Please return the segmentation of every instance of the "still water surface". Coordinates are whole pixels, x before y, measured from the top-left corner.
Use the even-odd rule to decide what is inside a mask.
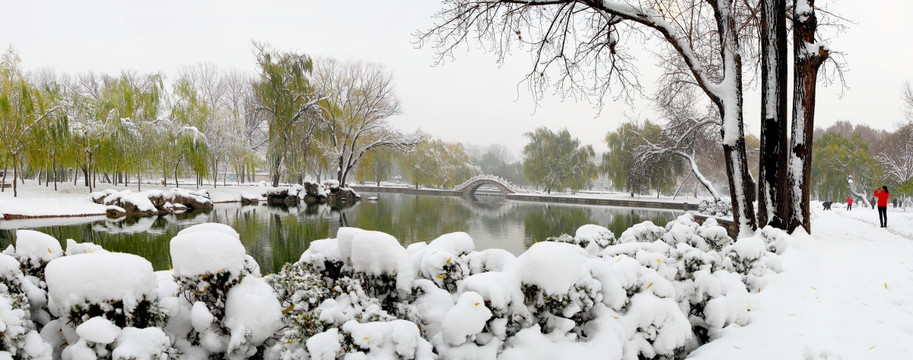
[[[16,228],[29,228],[53,235],[65,246],[66,239],[94,242],[109,250],[136,254],[148,259],[156,270],[168,269],[170,264],[169,241],[181,229],[204,222],[215,222],[228,224],[238,231],[243,244],[260,265],[263,273],[277,272],[285,263],[296,261],[312,240],[334,237],[339,226],[350,226],[386,232],[394,236],[404,244],[431,240],[448,232],[465,231],[473,237],[477,249],[502,248],[518,255],[535,242],[564,233],[573,234],[578,226],[592,223],[607,227],[618,236],[631,225],[649,220],[661,226],[679,216],[681,211],[510,201],[498,196],[479,196],[474,199],[458,197],[409,195],[390,193],[362,193],[363,198],[378,196],[378,201],[362,201],[349,208],[338,210],[325,205],[286,209],[266,206],[242,206],[238,204],[217,204],[209,213],[182,214],[116,221],[104,219],[19,221],[7,223],[0,232],[0,244],[4,248],[12,242]]]

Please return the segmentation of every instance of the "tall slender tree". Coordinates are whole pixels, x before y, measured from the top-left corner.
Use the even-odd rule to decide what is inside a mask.
[[[278,52],[261,43],[254,43],[257,54],[257,62],[259,66],[259,78],[254,84],[254,93],[258,103],[256,109],[266,114],[268,126],[268,141],[267,159],[273,187],[278,186],[281,174],[286,166],[286,162],[289,151],[288,145],[292,143],[291,136],[299,136],[299,142],[310,142],[318,128],[318,104],[325,99],[315,89],[311,83],[312,60],[308,55]]]

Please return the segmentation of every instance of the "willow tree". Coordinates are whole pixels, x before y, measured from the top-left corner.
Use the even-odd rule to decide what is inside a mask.
[[[364,158],[356,169],[356,181],[363,182],[374,180],[379,188],[380,181],[389,177],[391,173],[395,157],[395,153],[387,149],[380,149],[366,153]]]
[[[264,44],[255,43],[259,68],[258,79],[253,85],[255,97],[258,104],[256,109],[264,113],[268,124],[268,141],[267,160],[274,188],[279,185],[280,176],[286,165],[290,144],[295,143],[299,145],[310,142],[318,128],[316,117],[318,104],[324,100],[311,84],[312,60],[308,55],[285,52],[277,52],[270,49]],[[292,136],[300,137],[293,142]]]
[[[881,167],[873,156],[869,153],[867,140],[858,135],[847,137],[837,132],[825,132],[816,142],[814,153],[815,161],[812,168],[812,190],[820,200],[840,201],[849,196],[853,196],[863,202],[868,203],[868,189],[875,188],[871,184],[875,182],[875,178],[880,178]]]
[[[400,167],[404,172],[406,176],[417,188],[421,185],[428,185],[440,187],[451,187],[459,184],[480,173],[478,168],[472,164],[462,145],[458,143],[449,143],[439,139],[424,138],[413,150],[400,155],[398,161]]]
[[[543,186],[549,194],[552,190],[562,191],[566,189],[577,190],[585,188],[597,175],[596,166],[593,162],[595,153],[591,145],[581,146],[579,139],[572,137],[565,128],[557,133],[542,127],[524,134],[529,140],[523,149],[523,163],[524,173],[530,181],[539,186]]]
[[[158,120],[161,141],[159,149],[161,154],[163,175],[166,180],[169,169],[173,174],[176,187],[178,185],[179,171],[185,167],[189,167],[200,176],[207,174],[208,169],[206,161],[209,157],[207,139],[200,129],[209,117],[212,107],[193,87],[188,79],[182,77],[173,86],[173,98],[169,116]]]
[[[20,65],[20,58],[10,47],[0,60],[0,142],[5,164],[11,164],[13,168],[13,187],[14,197],[18,195],[17,179],[22,165],[23,157],[36,138],[34,132],[38,131],[43,122],[52,116],[57,107],[38,89],[25,78]],[[4,168],[2,184],[6,184],[6,169]]]
[[[115,173],[115,184],[120,173],[126,178],[131,173],[136,174],[137,189],[141,189],[141,174],[146,171],[149,161],[148,155],[159,141],[154,134],[154,128],[164,101],[164,83],[162,74],[152,74],[140,76],[132,72],[124,72],[104,89],[104,98],[111,110],[106,121],[107,132],[106,151],[110,170]]]

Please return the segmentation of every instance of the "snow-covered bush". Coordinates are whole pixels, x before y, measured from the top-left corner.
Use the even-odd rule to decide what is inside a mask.
[[[663,235],[665,235],[666,231],[663,227],[659,227],[650,221],[646,221],[632,226],[632,227],[625,230],[621,235],[619,239],[620,243],[637,242],[652,242],[661,239]]]
[[[167,300],[170,315],[191,320],[189,324],[171,326],[174,335],[179,338],[178,347],[186,353],[205,354],[212,357],[222,353],[231,358],[245,358],[263,351],[264,343],[281,325],[281,307],[271,287],[259,278],[259,267],[246,253],[237,233],[229,226],[218,224],[201,224],[182,230],[171,240],[170,247],[173,268],[172,273],[177,300]]]
[[[119,337],[123,328],[152,328],[164,326],[167,316],[158,306],[156,293],[157,283],[150,262],[135,255],[119,253],[97,252],[60,257],[50,262],[46,267],[50,313],[57,318],[46,325],[42,332],[53,345],[66,344],[62,354],[63,358],[109,357],[114,348],[113,344]],[[175,352],[168,345],[153,355],[159,358],[167,358]]]
[[[413,296],[413,281],[416,274],[409,253],[397,240],[388,234],[351,228],[340,228],[336,239],[315,240],[297,263],[286,265],[280,273],[267,276],[265,280],[275,288],[287,315],[277,350],[283,358],[292,359],[299,358],[310,351],[315,345],[310,339],[317,335],[328,341],[341,337],[339,349],[365,352],[377,356],[386,353],[380,337],[370,342],[370,346],[346,335],[352,331],[344,329],[351,322],[360,323],[388,323],[399,319],[406,320],[415,328],[420,319],[417,310],[409,304]],[[321,354],[328,353],[326,348],[319,348]]]
[[[22,287],[31,285],[20,270],[20,265],[16,259],[4,254],[0,254],[0,354],[5,354],[12,358],[21,359],[52,359],[52,348],[39,336],[31,317],[29,299]]]
[[[0,358],[44,358],[165,359],[169,358],[360,359],[495,359],[560,358],[659,359],[683,358],[696,347],[719,336],[723,328],[749,323],[750,293],[759,291],[779,267],[778,256],[793,238],[780,230],[768,228],[734,242],[712,219],[699,226],[690,215],[683,215],[663,227],[647,222],[633,226],[616,239],[609,229],[596,225],[582,226],[573,237],[565,235],[535,244],[518,257],[500,248],[475,251],[472,238],[464,233],[445,234],[427,243],[412,244],[406,249],[390,234],[342,227],[335,238],[313,241],[297,262],[284,266],[281,272],[260,278],[258,265],[247,255],[237,232],[223,224],[202,224],[182,230],[171,241],[172,270],[153,273],[149,263],[132,255],[108,253],[96,245],[67,242],[67,255],[55,250],[47,237],[26,233],[20,249],[9,247],[0,262]],[[21,266],[18,259],[25,259],[35,266]],[[47,283],[51,301],[40,288]]]
[[[587,250],[591,254],[595,254],[609,246],[616,244],[617,240],[612,232],[608,229],[599,225],[587,224],[578,228],[573,237],[567,234],[563,234],[559,236],[546,238],[547,241],[573,244]]]
[[[3,252],[14,257],[20,262],[22,270],[25,275],[36,277],[40,279],[44,277],[44,268],[50,261],[63,255],[63,251],[58,240],[51,236],[43,233],[31,230],[16,230],[16,242],[15,249],[11,246]]]
[[[712,216],[723,217],[731,216],[732,214],[731,202],[722,200],[702,200],[698,206],[698,213],[704,214]]]

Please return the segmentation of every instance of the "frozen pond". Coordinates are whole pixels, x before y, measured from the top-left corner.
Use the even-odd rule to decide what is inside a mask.
[[[480,196],[474,199],[442,196],[424,196],[387,193],[362,193],[363,199],[377,195],[378,201],[362,201],[350,208],[335,210],[325,205],[286,209],[266,206],[242,206],[237,203],[216,205],[213,211],[124,220],[109,220],[103,217],[85,218],[65,218],[0,221],[0,243],[4,248],[11,243],[16,229],[27,228],[52,234],[63,243],[70,237],[78,242],[88,241],[96,243],[109,250],[136,254],[147,258],[157,270],[169,269],[169,241],[179,230],[198,223],[215,222],[228,224],[238,231],[247,250],[259,263],[264,273],[275,272],[287,262],[296,261],[312,240],[334,237],[339,226],[351,226],[390,233],[404,244],[432,240],[443,233],[465,231],[473,237],[477,249],[500,248],[519,254],[536,241],[566,233],[573,234],[577,227],[590,223],[606,226],[618,236],[631,225],[648,220],[662,226],[683,212],[679,211],[513,201],[496,196]]]

